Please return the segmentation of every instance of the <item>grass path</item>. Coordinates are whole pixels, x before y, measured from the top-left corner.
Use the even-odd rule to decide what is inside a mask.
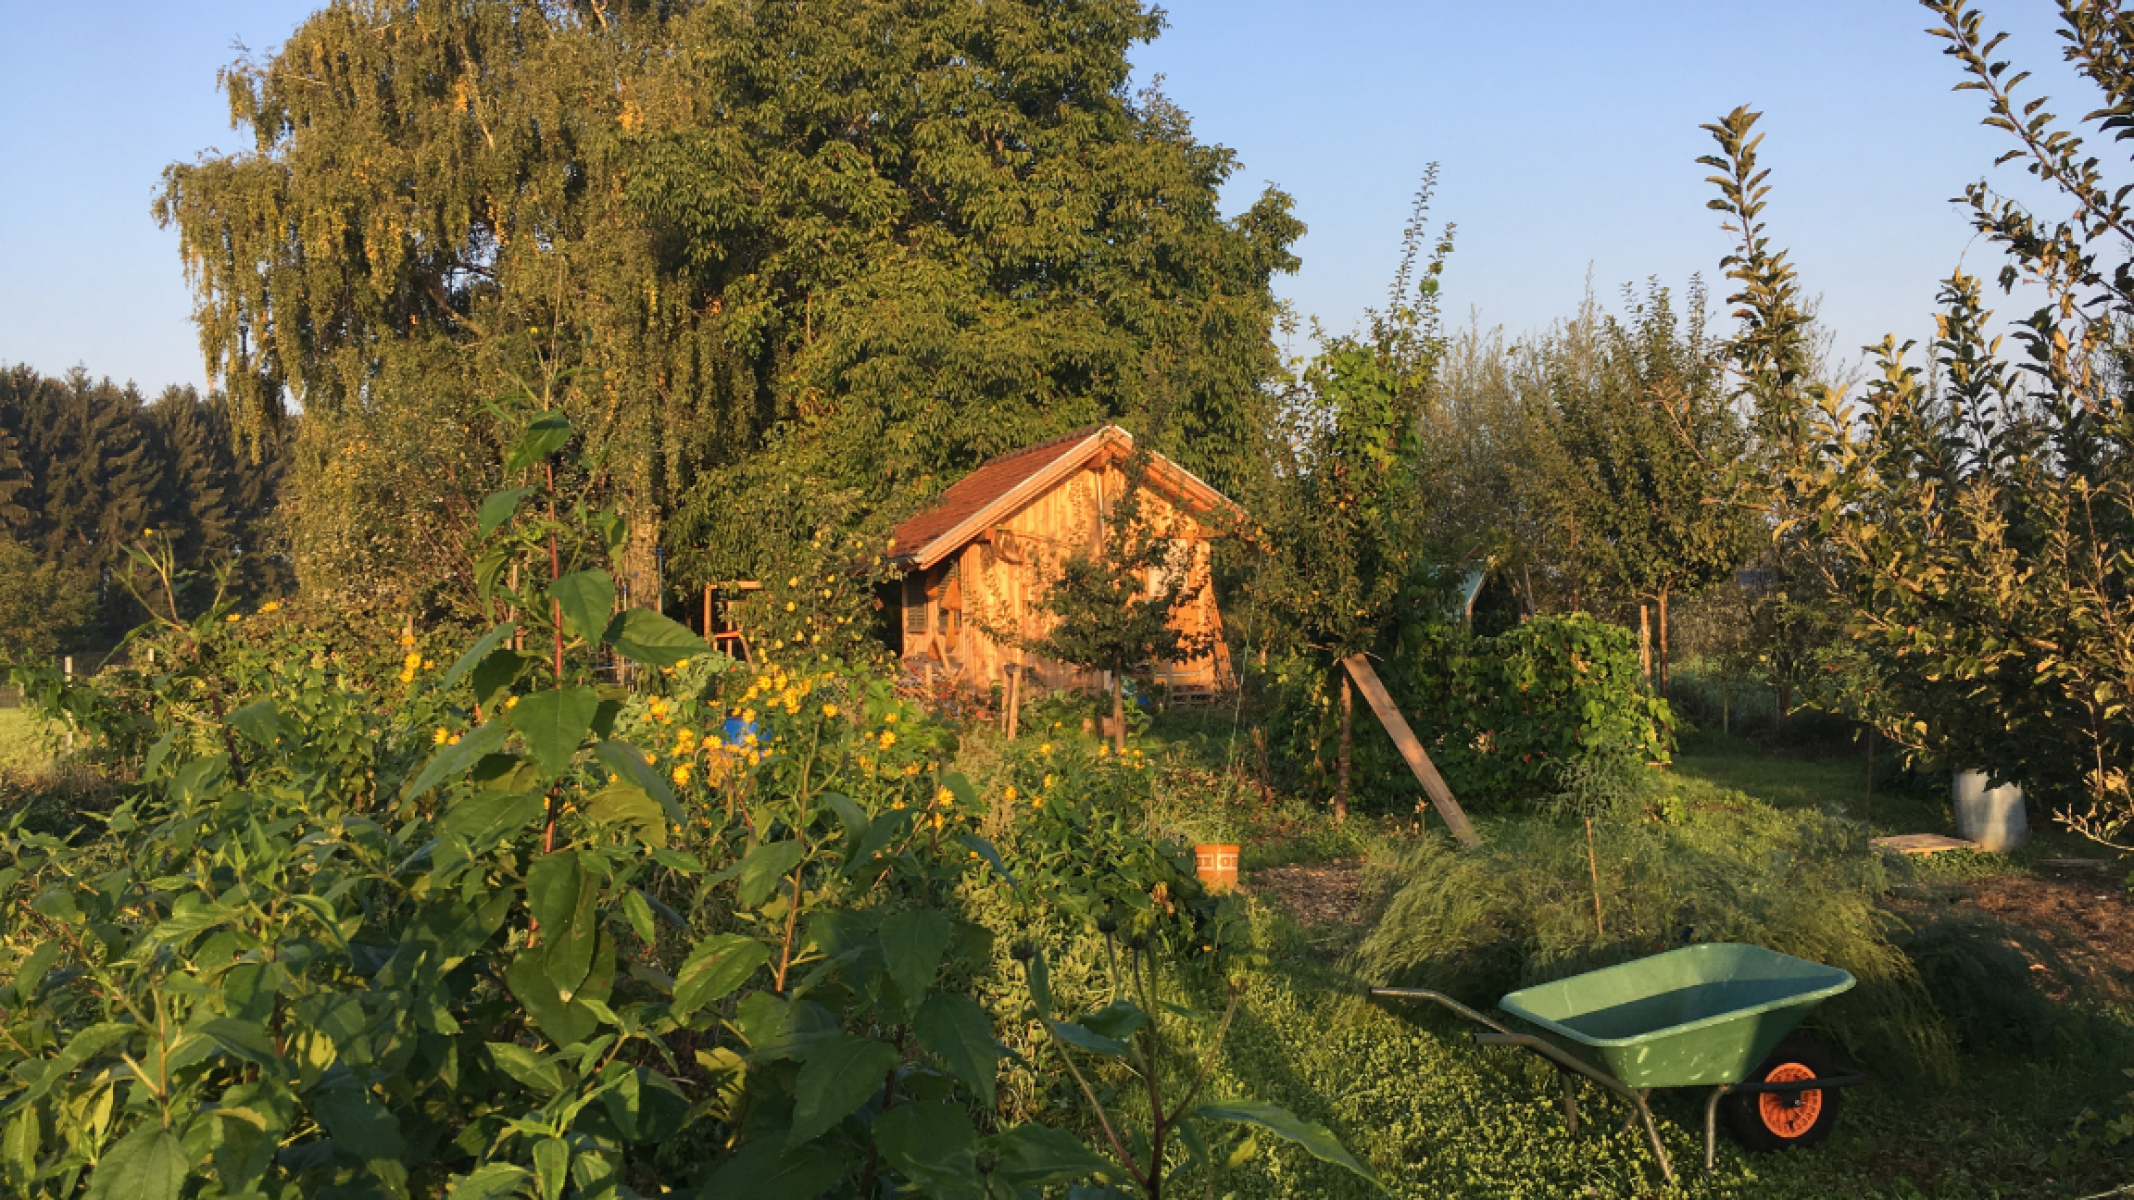
[[[46,724],[24,708],[0,708],[0,771],[35,771],[46,767],[51,761],[50,751],[42,736]]]

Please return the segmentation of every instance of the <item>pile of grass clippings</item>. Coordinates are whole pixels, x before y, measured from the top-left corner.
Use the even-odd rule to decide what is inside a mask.
[[[1827,812],[1778,809],[1741,793],[1689,783],[1616,804],[1593,819],[1590,863],[1585,821],[1576,814],[1491,821],[1481,850],[1464,853],[1444,836],[1423,838],[1387,869],[1390,898],[1381,920],[1351,956],[1350,968],[1363,982],[1432,987],[1485,1007],[1510,990],[1696,943],[1747,942],[1844,969],[1858,980],[1857,988],[1819,1007],[1811,1023],[1857,1058],[1935,1079],[1954,1078],[1956,1040],[1912,963],[1892,939],[1897,926],[1879,904],[1892,882],[1861,824]]]

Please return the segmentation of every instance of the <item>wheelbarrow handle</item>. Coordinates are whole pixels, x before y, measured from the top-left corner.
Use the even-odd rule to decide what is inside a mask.
[[[1410,988],[1375,987],[1368,990],[1370,996],[1397,999],[1429,999],[1460,1015],[1507,1036],[1517,1036],[1504,1026],[1442,993],[1426,989]]]

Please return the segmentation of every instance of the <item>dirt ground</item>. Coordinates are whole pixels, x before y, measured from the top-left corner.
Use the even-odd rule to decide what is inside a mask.
[[[1362,859],[1351,858],[1251,871],[1241,881],[1241,891],[1268,900],[1298,924],[1313,930],[1360,923],[1368,914],[1369,900],[1364,884]]]
[[[2134,928],[2125,889],[2116,872],[2070,870],[2040,875],[1993,877],[1968,884],[1957,902],[1971,904],[1984,913],[2034,936],[2042,953],[2026,953],[2032,960],[2032,969],[2043,975],[2042,990],[2057,1001],[2073,990],[2125,998],[2134,979]]]

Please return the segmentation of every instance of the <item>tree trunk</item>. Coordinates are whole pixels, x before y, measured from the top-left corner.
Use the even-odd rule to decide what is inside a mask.
[[[1113,674],[1111,718],[1113,745],[1115,753],[1123,753],[1126,747],[1123,694],[1124,671]]]
[[[1658,652],[1657,658],[1658,688],[1660,696],[1664,699],[1671,699],[1671,657],[1669,635],[1669,590],[1662,587],[1657,596]]]
[[[1642,676],[1649,687],[1652,681],[1652,655],[1650,619],[1650,607],[1641,600],[1639,607],[1640,611],[1639,645]]]
[[[1345,671],[1340,677],[1340,726],[1337,765],[1337,784],[1334,799],[1334,810],[1337,823],[1344,823],[1347,815],[1350,789],[1352,734],[1352,687]]]

